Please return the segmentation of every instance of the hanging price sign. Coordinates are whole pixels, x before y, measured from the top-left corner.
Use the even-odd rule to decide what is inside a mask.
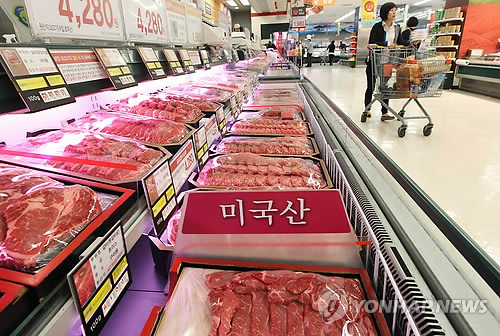
[[[120,41],[124,40],[123,25],[123,21],[120,9],[120,0],[25,0],[29,18],[30,26],[35,37],[49,37],[93,39],[108,40],[116,40]]]
[[[187,50],[183,49],[178,49],[182,62],[184,65],[184,67],[188,73],[194,73],[195,71],[195,69],[188,53]]]
[[[187,42],[191,44],[202,44],[202,14],[199,9],[193,8],[186,6],[185,8],[186,12],[187,32]]]
[[[167,76],[153,48],[147,47],[137,47],[139,53],[145,64],[152,79],[156,79],[163,78]]]
[[[296,16],[292,17],[292,28],[305,28],[306,26],[306,16]]]
[[[181,63],[180,62],[175,51],[172,49],[163,49],[165,56],[166,57],[171,69],[172,73],[177,76],[178,75],[182,75],[185,73]]]
[[[169,42],[174,43],[187,43],[186,21],[185,6],[178,1],[165,0],[166,10],[166,14],[168,25],[168,30]]]
[[[64,104],[75,102],[75,99],[68,89],[67,85],[49,52],[46,48],[40,47],[35,48],[25,47],[12,48],[2,47],[0,50],[0,60],[19,94],[29,109],[34,112]]]
[[[122,5],[126,31],[126,37],[128,41],[135,42],[167,43],[168,41],[166,27],[166,12],[165,12],[163,0],[122,0]]]
[[[102,65],[105,69],[109,77],[113,84],[116,89],[122,89],[128,87],[138,85],[131,73],[130,69],[127,64],[120,52],[117,48],[95,48],[95,51]]]

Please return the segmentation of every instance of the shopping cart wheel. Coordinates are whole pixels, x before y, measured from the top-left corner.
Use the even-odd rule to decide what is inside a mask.
[[[405,113],[405,112],[406,111],[402,110],[397,114],[401,117],[404,117]]]
[[[433,124],[428,124],[424,126],[423,131],[424,136],[430,136],[432,132],[433,126]]]
[[[406,135],[406,131],[407,127],[406,125],[401,125],[398,129],[398,135],[401,139],[402,138]]]
[[[361,122],[366,122],[367,118],[367,115],[369,115],[365,112],[363,112],[361,116]]]

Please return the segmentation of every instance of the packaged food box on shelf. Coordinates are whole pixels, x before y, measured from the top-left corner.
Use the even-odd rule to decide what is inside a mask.
[[[37,288],[37,295],[42,298],[56,281],[63,279],[69,270],[78,263],[79,256],[91,243],[89,236],[103,234],[119,221],[135,202],[134,191],[127,189],[85,180],[1,164],[0,169],[0,195],[9,195],[0,198],[0,279],[15,282]]]
[[[172,267],[169,296],[156,329],[155,335],[181,336],[187,329],[197,335],[233,334],[244,335],[289,335],[293,334],[310,335],[338,335],[342,334],[371,336],[391,334],[381,310],[369,311],[361,308],[364,302],[378,302],[374,290],[366,270],[357,268],[343,268],[224,260],[187,258],[176,258]],[[187,312],[184,307],[192,307]]]
[[[211,158],[204,166],[201,172],[192,174],[189,181],[195,188],[214,189],[247,190],[280,190],[309,189],[315,190],[324,189],[331,189],[333,185],[324,161],[316,158],[272,157],[249,153],[235,153],[219,155]]]
[[[233,135],[245,135],[268,136],[304,136],[313,135],[312,127],[309,123],[301,120],[279,120],[271,119],[253,118],[255,119],[240,120],[236,121],[232,126],[229,133]]]
[[[115,138],[109,135],[98,134],[75,129],[63,129],[57,131],[53,131],[29,138],[24,142],[19,144],[0,147],[0,161],[57,173],[123,187],[142,192],[141,180],[151,172],[165,163],[173,155],[165,149],[160,147],[149,147],[132,140],[126,140]]]
[[[9,335],[29,314],[36,306],[38,300],[30,293],[29,288],[19,284],[0,280],[0,320],[2,321],[0,324],[0,335]]]
[[[244,107],[243,112],[238,116],[237,120],[242,120],[254,118],[274,119],[279,120],[306,120],[304,113],[302,111],[292,107],[278,107],[254,107],[256,108],[248,107]]]
[[[283,156],[306,157],[317,156],[319,152],[316,141],[310,137],[260,137],[230,136],[226,136],[219,144],[212,146],[211,151],[216,154],[243,153],[247,153],[262,154],[268,156]]]
[[[160,147],[166,147],[169,151],[174,152],[181,148],[184,143],[189,140],[194,129],[188,125],[167,120],[162,120],[146,117],[126,114],[121,114],[117,112],[101,111],[92,112],[76,120],[68,125],[62,125],[67,128],[74,129],[81,129],[93,132],[115,136],[122,139],[133,139],[144,145]]]

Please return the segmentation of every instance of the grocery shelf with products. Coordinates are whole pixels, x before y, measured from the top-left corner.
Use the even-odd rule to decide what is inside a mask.
[[[172,35],[166,43],[150,38],[143,44],[86,42],[82,45],[25,43],[0,46],[0,59],[5,71],[0,74],[0,244],[0,318],[1,335],[113,335],[130,334],[182,336],[189,334],[286,335],[296,331],[303,335],[461,335],[463,330],[489,335],[499,328],[495,308],[499,300],[497,282],[499,274],[474,244],[447,219],[439,216],[442,211],[373,146],[331,101],[290,62],[256,50],[235,50],[221,40],[212,44],[180,42]],[[480,314],[451,313],[435,308],[443,300],[481,300],[489,308]],[[157,22],[179,23],[177,3],[154,11]],[[61,7],[69,21],[77,2],[69,1]],[[138,35],[129,26],[116,40]],[[116,13],[121,8],[116,1],[103,1]],[[30,13],[39,6],[28,0]],[[350,44],[356,48],[355,36]]]

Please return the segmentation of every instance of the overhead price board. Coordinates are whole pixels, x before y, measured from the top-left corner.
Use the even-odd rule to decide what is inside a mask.
[[[163,0],[122,0],[122,6],[126,31],[126,37],[128,41],[135,42],[167,43],[168,42],[166,13]]]

